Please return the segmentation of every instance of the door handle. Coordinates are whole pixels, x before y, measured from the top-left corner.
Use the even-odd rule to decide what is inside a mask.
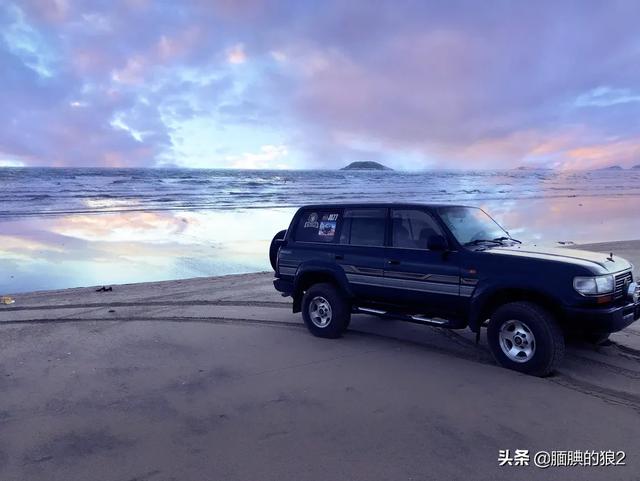
[[[387,260],[387,264],[392,265],[399,265],[400,263],[400,261],[396,259],[389,259],[391,260]]]
[[[334,255],[335,260],[344,260],[344,255],[340,254],[335,254],[335,257]]]

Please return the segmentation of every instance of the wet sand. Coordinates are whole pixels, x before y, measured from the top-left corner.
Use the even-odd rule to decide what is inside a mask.
[[[95,287],[15,295],[17,304],[0,308],[0,429],[0,480],[61,480],[78,479],[107,480],[297,479],[471,479],[559,479],[632,479],[640,468],[640,326],[636,324],[613,336],[614,343],[600,348],[576,342],[568,346],[566,360],[556,375],[541,380],[499,368],[490,357],[484,337],[478,346],[469,331],[450,331],[357,315],[344,339],[320,340],[308,334],[298,314],[291,314],[290,299],[280,297],[271,287],[271,272],[242,275],[114,286],[112,292],[95,293]],[[626,466],[591,468],[498,467],[499,449],[586,449],[627,451]],[[589,249],[617,254],[640,265],[640,241],[591,245]]]

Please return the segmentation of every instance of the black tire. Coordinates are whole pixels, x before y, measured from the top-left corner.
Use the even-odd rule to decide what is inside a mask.
[[[345,323],[343,330],[343,332],[348,330],[350,325],[351,319],[352,319],[351,312],[350,312],[346,322]]]
[[[563,333],[552,315],[540,306],[529,302],[513,302],[501,306],[492,314],[488,327],[487,333],[489,346],[494,358],[501,366],[528,374],[542,377],[551,374],[560,363],[564,355],[565,346]],[[502,346],[511,354],[507,355]],[[514,341],[508,340],[511,335]],[[501,334],[504,325],[503,335]]]
[[[302,316],[305,324],[309,331],[315,336],[325,338],[340,338],[350,322],[351,311],[349,303],[333,284],[327,283],[320,283],[312,285],[305,293],[302,300]],[[329,319],[326,325],[322,326],[320,321],[317,317],[312,315],[311,303],[316,307],[325,303],[329,308]]]
[[[285,237],[287,230],[282,230],[275,235],[272,240],[270,245],[269,252],[269,257],[270,263],[274,271],[276,271],[276,266],[278,251],[281,245],[281,242]]]
[[[598,346],[604,346],[609,345],[612,343],[609,339],[610,335],[609,333],[586,332],[584,335],[584,339],[589,343]]]

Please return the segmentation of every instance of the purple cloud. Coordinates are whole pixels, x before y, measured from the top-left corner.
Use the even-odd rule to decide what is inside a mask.
[[[370,2],[300,2],[224,1],[158,2],[132,0],[115,3],[25,2],[0,8],[0,57],[4,72],[0,79],[0,158],[14,159],[29,165],[94,165],[119,166],[190,165],[182,158],[180,144],[202,143],[213,152],[206,166],[227,166],[214,152],[229,152],[229,158],[270,145],[284,145],[299,167],[335,167],[352,160],[374,159],[398,166],[508,167],[525,164],[585,168],[617,163],[628,165],[640,162],[640,32],[635,25],[640,12],[638,2],[616,2],[615,7],[599,2],[381,2],[372,8]]]

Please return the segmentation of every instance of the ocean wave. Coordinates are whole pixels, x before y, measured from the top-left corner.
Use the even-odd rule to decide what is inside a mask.
[[[0,218],[15,215],[53,215],[69,213],[88,213],[134,210],[263,208],[277,206],[294,206],[309,202],[340,201],[420,201],[458,202],[531,198],[640,196],[640,175],[626,171],[605,173],[538,171],[445,171],[411,172],[299,171],[163,170],[117,169],[11,169],[0,174]]]

